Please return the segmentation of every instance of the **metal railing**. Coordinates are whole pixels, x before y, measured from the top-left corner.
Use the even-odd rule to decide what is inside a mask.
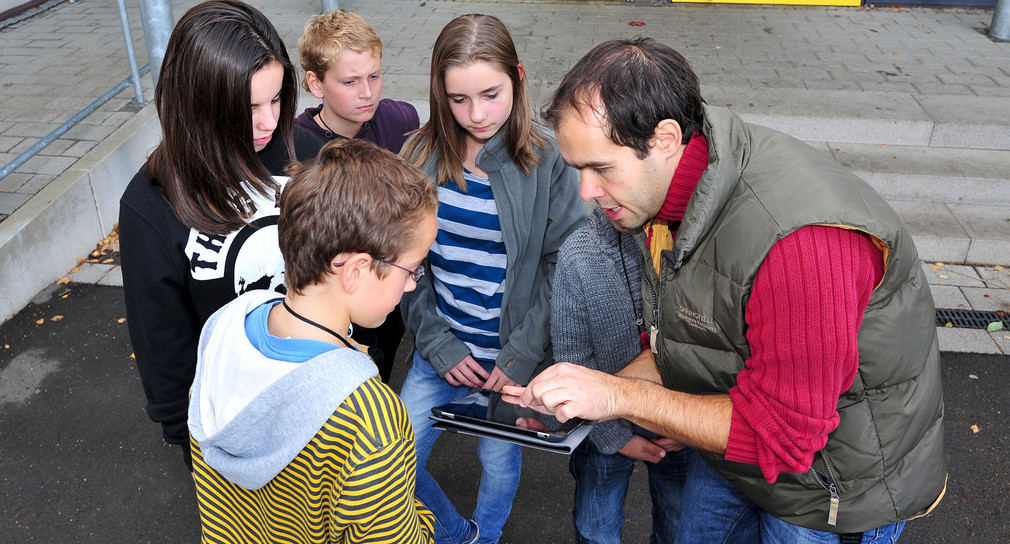
[[[139,105],[144,103],[143,91],[140,82],[140,77],[152,70],[150,64],[138,68],[125,4],[125,0],[118,0],[120,16],[132,75],[122,81],[41,139],[0,169],[0,181],[6,177],[88,116],[131,85],[134,87],[135,99]],[[171,14],[169,10],[169,33],[171,25]],[[141,0],[142,4],[146,1]]]
[[[125,0],[117,0],[131,73],[128,77],[48,134],[0,169],[0,180],[3,179],[100,107],[131,85],[134,87],[135,100],[139,104],[145,103],[139,77],[149,72],[152,72],[152,80],[156,86],[166,47],[174,25],[170,0],[139,0],[139,4],[150,63],[138,69],[126,8]],[[321,0],[321,11],[325,13],[341,9],[339,0]]]

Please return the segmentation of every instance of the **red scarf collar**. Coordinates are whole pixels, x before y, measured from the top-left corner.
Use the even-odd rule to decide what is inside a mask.
[[[695,131],[686,147],[681,159],[674,173],[664,204],[655,219],[665,220],[671,222],[678,222],[682,220],[688,203],[701,177],[708,165],[708,146],[706,138],[699,131]]]

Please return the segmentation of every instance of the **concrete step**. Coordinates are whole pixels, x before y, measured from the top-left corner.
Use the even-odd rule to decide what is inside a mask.
[[[748,121],[773,128],[807,141],[820,141],[970,149],[1010,150],[1010,100],[1005,97],[948,95],[919,95],[903,92],[880,92],[783,89],[757,89],[741,87],[703,87],[703,94],[710,104],[730,107]]]
[[[871,184],[891,204],[912,233],[922,260],[953,263],[1000,263],[1010,258],[1010,151],[843,143],[812,143]]]
[[[1010,207],[1010,151],[841,143],[813,143],[831,154],[835,160],[864,179],[886,198],[890,200],[916,201]]]

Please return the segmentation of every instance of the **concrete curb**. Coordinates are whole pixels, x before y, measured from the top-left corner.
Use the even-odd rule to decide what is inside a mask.
[[[129,181],[162,137],[155,108],[149,105],[132,118],[0,223],[0,253],[13,257],[0,262],[0,285],[19,287],[7,290],[0,302],[0,322],[5,321],[18,312],[39,292],[71,268],[111,231],[118,219],[119,200]]]

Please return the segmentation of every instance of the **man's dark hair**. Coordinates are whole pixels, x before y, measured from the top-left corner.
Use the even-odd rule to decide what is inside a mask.
[[[584,114],[594,110],[603,115],[609,126],[609,137],[614,143],[634,149],[639,158],[644,159],[649,153],[649,143],[659,122],[667,118],[679,122],[685,145],[695,130],[700,130],[703,120],[703,100],[697,77],[686,58],[670,47],[650,39],[641,37],[629,40],[612,40],[599,45],[586,54],[565,76],[549,102],[541,112],[542,118],[556,128],[562,117],[568,113]]]

